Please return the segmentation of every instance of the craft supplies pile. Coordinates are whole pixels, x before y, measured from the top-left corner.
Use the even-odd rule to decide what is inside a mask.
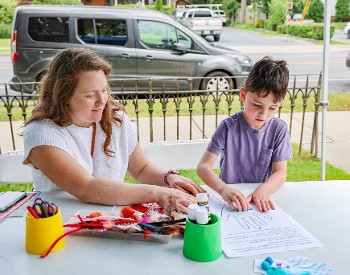
[[[86,216],[82,216],[79,214],[71,216],[78,218],[79,222],[75,223],[67,223],[63,227],[83,230],[113,231],[127,233],[144,233],[144,239],[147,239],[147,234],[152,234],[171,235],[175,234],[183,236],[185,227],[186,217],[174,211],[169,215],[165,214],[162,208],[161,209],[157,203],[149,203],[147,204],[141,204],[121,207],[120,212],[116,211],[104,212],[103,211],[97,212],[92,212]]]
[[[97,212],[93,211],[84,216],[79,213],[70,216],[78,219],[78,222],[68,223],[63,226],[67,228],[73,228],[77,230],[90,229],[88,230],[110,231],[126,233],[143,233],[145,241],[147,238],[147,234],[174,235],[174,234],[183,237],[185,229],[186,219],[187,215],[181,214],[173,210],[169,215],[165,214],[163,209],[156,203],[145,203],[141,204],[121,207],[120,212],[116,211]],[[201,218],[197,218],[199,224],[205,224],[209,222],[208,216],[210,217],[208,206],[208,195],[205,193],[201,193],[197,195],[198,206],[196,209],[196,215],[203,214]],[[192,204],[188,209],[190,218]]]

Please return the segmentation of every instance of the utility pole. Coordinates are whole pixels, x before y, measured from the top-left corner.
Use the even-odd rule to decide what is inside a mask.
[[[240,18],[240,22],[243,23],[245,23],[246,11],[247,4],[247,0],[241,0]]]

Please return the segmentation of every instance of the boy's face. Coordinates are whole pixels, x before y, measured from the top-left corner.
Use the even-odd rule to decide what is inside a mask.
[[[253,129],[258,130],[262,128],[266,122],[270,120],[274,117],[278,110],[282,102],[274,102],[275,99],[273,94],[271,92],[265,97],[260,96],[256,93],[246,92],[245,88],[241,88],[240,91],[241,100],[243,101],[244,110],[243,113],[245,120],[249,126]]]

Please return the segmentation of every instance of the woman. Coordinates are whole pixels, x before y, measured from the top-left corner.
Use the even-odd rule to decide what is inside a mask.
[[[111,205],[121,205],[148,202],[156,202],[161,206],[167,209],[176,209],[182,212],[187,212],[187,206],[191,203],[195,203],[195,195],[203,190],[190,179],[180,176],[174,171],[166,171],[151,163],[145,156],[140,146],[137,142],[135,130],[124,110],[123,106],[113,101],[110,93],[110,89],[106,78],[112,71],[111,65],[95,53],[89,50],[81,48],[70,48],[57,53],[49,64],[47,72],[39,89],[40,98],[39,103],[34,109],[24,131],[25,164],[29,164],[33,169],[34,189],[43,191],[63,189],[84,202]],[[133,178],[144,184],[128,184],[123,182],[127,170]]]

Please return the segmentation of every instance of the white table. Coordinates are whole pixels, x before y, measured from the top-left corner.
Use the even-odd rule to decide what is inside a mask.
[[[40,259],[35,255],[27,254],[25,250],[25,217],[20,218],[8,218],[0,223],[0,275],[29,274],[43,274],[47,275],[62,274],[96,274],[100,275],[111,274],[132,274],[136,275],[153,274],[177,274],[221,274],[236,274],[240,275],[253,274],[253,258],[262,259],[268,255],[240,258],[228,258],[224,255],[217,261],[206,263],[193,262],[185,258],[182,253],[183,240],[173,237],[168,244],[134,241],[115,240],[78,236],[67,236],[65,247],[44,259]],[[350,264],[350,257],[348,252],[350,248],[350,218],[349,211],[350,181],[336,181],[318,182],[287,182],[273,197],[274,202],[323,243],[325,247],[279,253],[268,254],[273,258],[281,258],[295,256],[308,256],[314,261],[325,263],[337,274],[349,274]],[[62,210],[64,223],[70,218],[66,215],[74,213],[78,210],[111,210],[111,207],[85,204],[64,192],[47,192],[40,195],[47,200],[56,202]],[[254,188],[256,184],[241,184],[236,186],[241,189]]]

